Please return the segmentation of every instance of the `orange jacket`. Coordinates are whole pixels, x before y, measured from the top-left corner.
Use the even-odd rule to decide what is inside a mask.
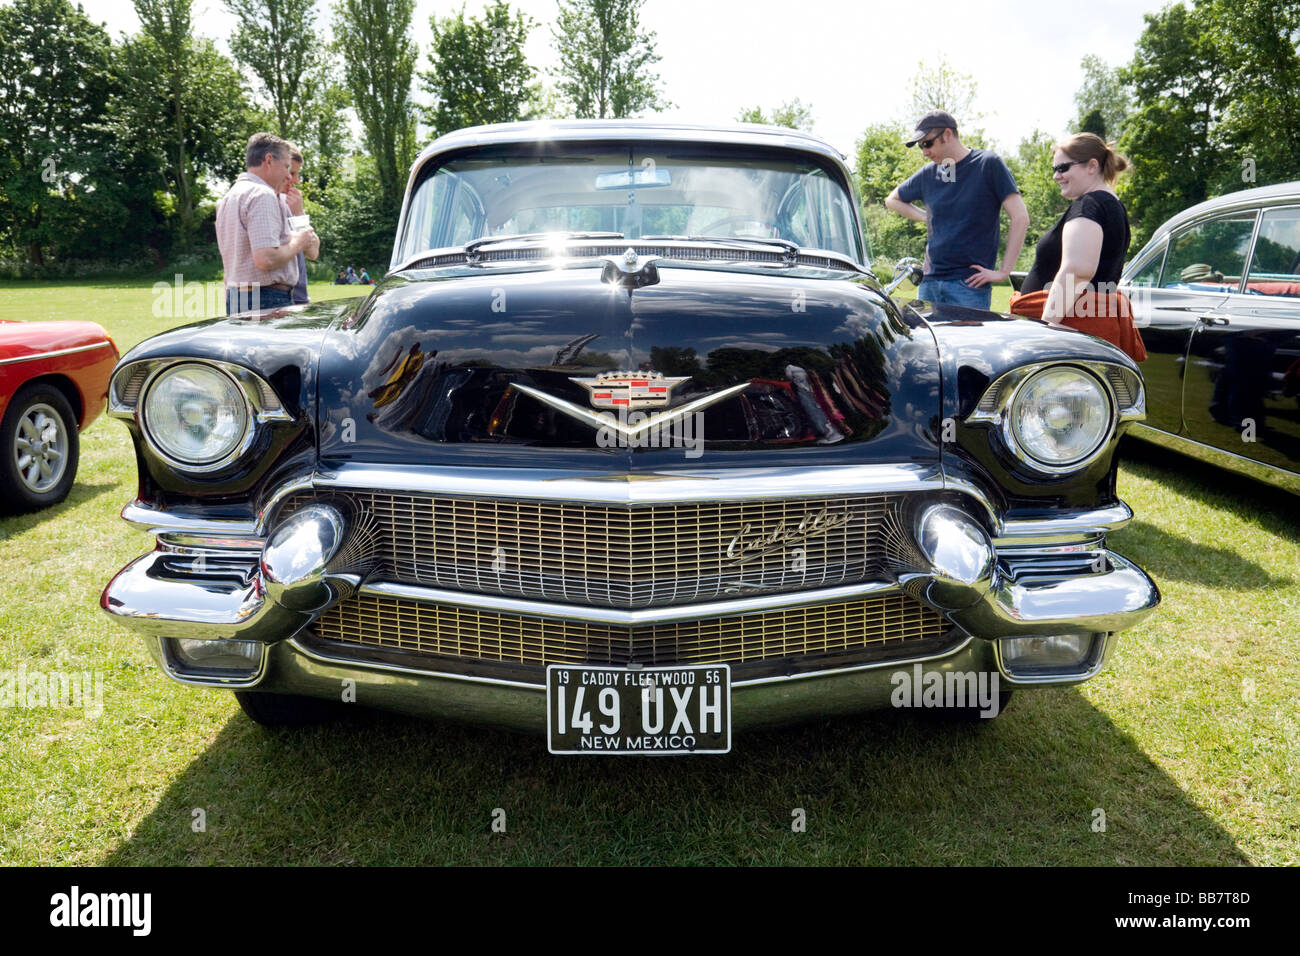
[[[1133,322],[1131,303],[1123,293],[1101,295],[1094,291],[1088,291],[1079,296],[1074,305],[1074,315],[1062,318],[1062,325],[1106,340],[1117,346],[1137,362],[1146,361],[1147,352],[1139,332]],[[1013,314],[1041,319],[1048,297],[1046,289],[1026,294],[1014,292],[1010,301],[1010,310]]]

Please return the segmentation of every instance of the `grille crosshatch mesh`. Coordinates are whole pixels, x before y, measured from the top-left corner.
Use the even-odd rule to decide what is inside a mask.
[[[775,610],[742,616],[636,626],[624,626],[521,615],[450,605],[440,605],[365,594],[332,608],[313,625],[320,638],[355,646],[407,651],[428,655],[543,666],[552,663],[628,664],[721,663],[737,664],[896,647],[905,655],[915,643],[942,637],[949,628],[941,616],[902,593],[894,593],[846,602]]]
[[[375,533],[376,576],[428,587],[618,608],[663,606],[770,592],[810,589],[860,582],[885,573],[885,531],[902,498],[896,494],[877,494],[836,498],[658,504],[632,507],[604,504],[456,498],[426,494],[401,494],[366,490],[346,493],[357,512],[366,515]],[[288,502],[280,518],[315,499],[302,495]]]

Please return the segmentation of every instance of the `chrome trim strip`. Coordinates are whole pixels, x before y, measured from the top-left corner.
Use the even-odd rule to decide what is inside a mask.
[[[1174,434],[1142,424],[1133,425],[1132,434],[1136,437],[1181,453],[1206,463],[1227,469],[1277,488],[1294,493],[1300,494],[1300,474],[1214,447],[1184,436]]]
[[[382,662],[366,661],[348,657],[331,657],[305,645],[295,637],[284,642],[294,650],[313,660],[337,666],[352,667],[466,681],[468,682],[509,687],[545,693],[545,683],[536,684],[490,677],[424,669]]]
[[[382,662],[365,661],[347,657],[332,657],[305,645],[296,637],[284,642],[293,650],[313,660],[332,665],[377,670],[514,688],[545,694],[545,683],[535,684],[498,678],[406,666]],[[867,663],[817,671],[802,672],[797,674],[756,678],[731,682],[732,688],[765,686],[891,667],[901,667],[940,659],[963,652],[976,640],[968,636],[959,643],[931,654]]]
[[[944,480],[939,465],[895,464],[692,470],[630,473],[512,468],[468,468],[356,464],[350,463],[320,470],[312,479],[315,488],[335,490],[358,488],[415,493],[434,493],[473,498],[503,498],[605,504],[645,505],[697,501],[714,502],[797,497],[801,499],[900,491],[941,491],[950,487]],[[971,487],[962,490],[979,498],[985,507],[992,508],[978,491]]]
[[[407,600],[423,603],[468,607],[521,616],[550,618],[629,627],[731,617],[791,607],[808,607],[899,591],[898,585],[888,581],[872,581],[851,585],[741,598],[731,600],[630,610],[563,604],[431,588],[394,582],[364,583],[359,590],[364,595]]]
[[[57,350],[31,355],[0,359],[0,366],[8,365],[77,353],[112,346],[109,341],[100,343]]]
[[[1131,508],[1124,501],[1118,501],[1115,505],[1089,511],[1063,515],[1055,518],[1010,520],[1004,521],[1001,535],[994,539],[994,544],[998,548],[1046,544],[1102,535],[1120,529],[1129,523],[1133,516]]]

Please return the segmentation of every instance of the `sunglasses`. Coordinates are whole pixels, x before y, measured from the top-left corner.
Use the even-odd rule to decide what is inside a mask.
[[[1086,161],[1069,161],[1052,166],[1052,172],[1057,175],[1066,173],[1072,166],[1082,164]]]
[[[917,142],[917,146],[923,149],[928,149],[938,140],[942,138],[946,130],[941,130],[941,131],[927,139],[921,140]]]

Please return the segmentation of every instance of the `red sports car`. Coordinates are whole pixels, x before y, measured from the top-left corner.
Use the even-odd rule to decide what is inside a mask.
[[[0,320],[0,511],[12,513],[36,510],[62,501],[71,489],[78,465],[79,433],[105,409],[108,380],[118,358],[118,349],[102,327],[89,321],[24,322]]]

